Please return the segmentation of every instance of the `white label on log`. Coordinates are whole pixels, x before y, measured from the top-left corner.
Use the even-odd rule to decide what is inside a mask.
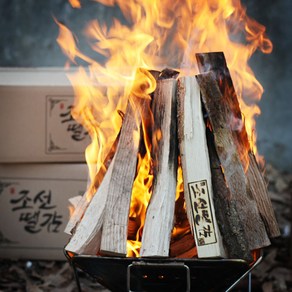
[[[213,215],[211,211],[210,204],[209,189],[208,191],[207,179],[199,181],[188,183],[190,198],[194,220],[195,230],[198,245],[201,246],[211,244],[213,244],[217,242],[213,220]]]

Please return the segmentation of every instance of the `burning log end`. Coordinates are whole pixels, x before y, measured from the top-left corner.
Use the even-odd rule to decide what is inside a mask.
[[[170,256],[173,257],[178,257],[183,254],[184,254],[190,250],[195,247],[195,243],[193,235],[190,233],[188,233],[184,235],[179,239],[177,239],[170,244]]]
[[[239,102],[234,87],[233,83],[227,64],[225,57],[223,52],[214,52],[212,53],[204,53],[196,55],[198,63],[199,71],[202,73],[210,72],[210,71],[214,72],[215,76],[216,82],[229,107],[232,113],[229,115],[232,125],[230,125],[234,130],[234,135],[237,141],[240,145],[244,144],[245,148],[241,148],[245,152],[241,155],[245,155],[250,148],[248,136],[242,118],[242,114],[240,108]],[[239,145],[238,149],[240,149]]]
[[[140,225],[140,220],[139,220],[135,217],[131,217],[129,218],[128,227],[128,233],[127,231],[128,236],[128,240],[136,240],[137,233]]]
[[[155,70],[149,70],[150,74],[151,73],[155,80],[158,80],[159,74],[160,76],[161,71]]]
[[[211,52],[207,53],[198,53],[196,54],[196,58],[200,73],[205,72],[213,70],[222,70],[227,67],[226,61],[223,52]]]
[[[176,79],[180,73],[181,72],[171,69],[167,68],[163,70],[162,70],[158,77],[158,80],[169,79]]]

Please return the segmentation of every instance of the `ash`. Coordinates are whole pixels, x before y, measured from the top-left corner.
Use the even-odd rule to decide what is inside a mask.
[[[272,245],[263,250],[264,258],[257,268],[252,273],[252,291],[275,292],[292,292],[292,234],[291,230],[292,226],[292,173],[287,173],[281,172],[270,165],[267,165],[265,173],[269,188],[269,192],[280,228],[281,232],[281,237],[272,240]],[[27,261],[21,260],[17,261],[9,260],[0,260],[0,291],[26,291],[30,292],[51,291],[60,291],[73,292],[78,291],[75,280],[73,271],[68,261]],[[82,291],[100,291],[104,292],[109,291],[99,284],[89,276],[81,271],[77,271]],[[233,291],[247,291],[248,284],[247,279],[243,279]]]

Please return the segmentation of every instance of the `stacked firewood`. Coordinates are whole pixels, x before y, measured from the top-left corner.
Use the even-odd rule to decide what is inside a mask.
[[[139,69],[129,100],[122,127],[115,143],[105,162],[107,169],[98,180],[95,194],[90,203],[85,198],[80,201],[65,231],[73,235],[65,250],[79,254],[94,254],[120,256],[126,256],[129,225],[129,212],[133,183],[137,171],[137,157],[144,147],[139,130],[142,126],[142,121],[154,119],[148,130],[150,134],[154,181],[151,188],[152,192],[141,237],[140,257],[166,257],[170,256],[191,257],[217,257],[240,258],[249,262],[253,260],[251,251],[270,245],[270,239],[279,236],[279,229],[264,180],[251,149],[238,101],[224,55],[220,53],[196,54],[200,74],[195,76],[179,77],[179,72],[168,69],[160,72]],[[175,215],[175,203],[178,163],[181,163],[183,175],[184,197],[191,233],[186,232],[179,242],[170,244]],[[152,84],[156,84],[155,91]]]

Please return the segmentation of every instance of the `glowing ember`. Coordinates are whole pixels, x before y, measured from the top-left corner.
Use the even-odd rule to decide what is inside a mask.
[[[263,90],[248,64],[250,57],[258,49],[265,53],[271,52],[272,46],[270,40],[266,38],[264,27],[248,17],[239,0],[188,0],[184,1],[154,0],[95,0],[103,5],[119,7],[127,21],[128,27],[115,18],[111,27],[103,26],[96,20],[90,22],[85,31],[91,46],[92,50],[104,56],[107,60],[103,65],[84,55],[78,48],[73,34],[66,26],[55,20],[60,29],[58,42],[71,63],[77,64],[77,58],[86,62],[87,66],[79,66],[78,72],[69,75],[76,97],[73,111],[73,115],[76,120],[84,125],[91,135],[92,143],[86,150],[86,159],[89,166],[92,184],[88,193],[92,195],[96,187],[95,182],[99,179],[95,177],[99,170],[105,168],[105,160],[118,134],[122,121],[120,113],[124,112],[137,68],[159,69],[167,67],[176,68],[184,75],[197,74],[195,53],[202,52],[223,51],[226,57],[239,100],[249,138],[253,144],[252,149],[256,151],[255,144],[256,140],[254,132],[255,124],[254,117],[259,114],[260,110],[256,103],[260,100]],[[138,225],[135,240],[128,241],[129,255],[138,255],[137,251],[140,247],[141,233],[147,206],[151,193],[152,178],[151,167],[150,144],[146,129],[149,121],[143,121],[145,153],[139,156],[137,176],[133,188],[130,216]],[[180,174],[180,180],[178,184],[177,199],[178,203],[182,190],[182,179]],[[149,94],[154,91],[156,85],[153,77],[149,82]],[[189,227],[184,226],[175,228],[175,232],[185,232]],[[232,127],[237,128],[243,126],[236,120],[232,120]],[[71,0],[72,7],[79,7],[80,2]],[[158,140],[160,133],[156,133]]]

